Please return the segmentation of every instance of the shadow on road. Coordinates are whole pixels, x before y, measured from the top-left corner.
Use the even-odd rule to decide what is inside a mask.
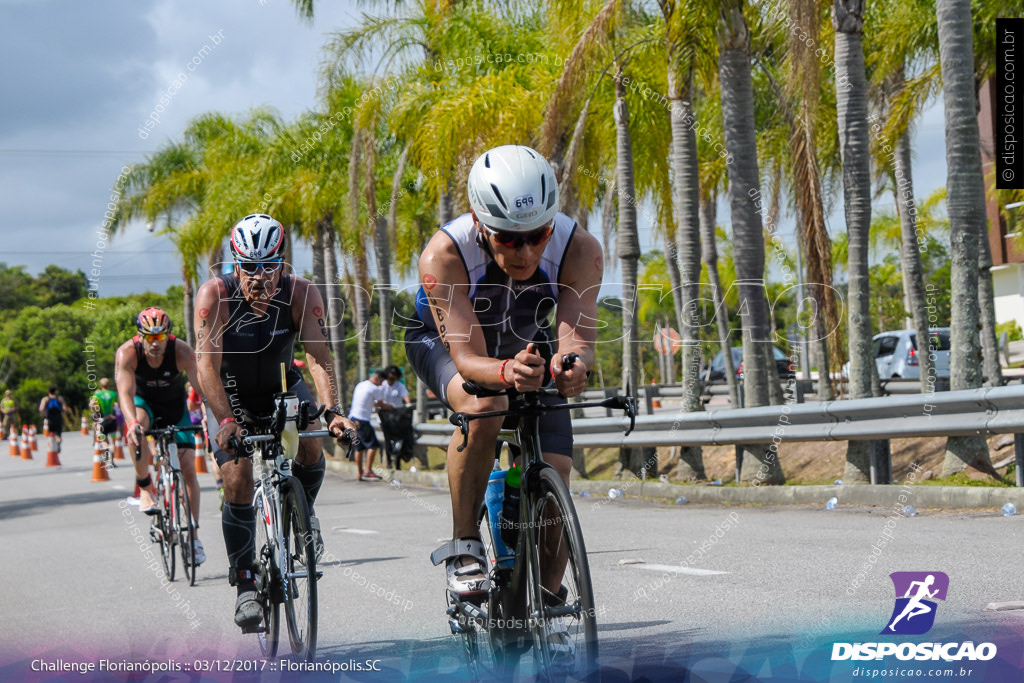
[[[0,503],[0,521],[29,515],[55,508],[112,501],[119,501],[124,499],[125,495],[124,491],[105,489],[87,493],[66,494],[50,497],[14,500]]]

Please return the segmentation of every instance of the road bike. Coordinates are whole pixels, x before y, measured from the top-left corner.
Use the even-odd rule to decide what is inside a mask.
[[[241,451],[252,458],[254,470],[254,489],[253,504],[256,511],[256,577],[257,599],[262,607],[262,623],[243,631],[258,634],[260,650],[266,659],[277,656],[281,638],[281,609],[283,605],[291,652],[298,658],[312,662],[316,651],[318,614],[317,581],[323,574],[316,569],[316,551],[304,489],[292,473],[291,460],[297,452],[300,438],[320,438],[331,435],[327,429],[298,432],[298,427],[320,418],[323,408],[311,413],[309,401],[300,401],[295,393],[283,392],[274,395],[274,410],[269,415],[255,416],[240,407],[234,411],[244,431],[240,443],[231,443],[237,460]],[[355,438],[350,430],[346,430],[347,438]]]
[[[158,511],[151,524],[150,539],[159,545],[165,571],[169,581],[174,581],[176,572],[175,545],[180,552],[182,568],[190,586],[195,586],[196,566],[193,560],[195,552],[194,545],[197,525],[191,514],[190,496],[181,470],[175,435],[180,432],[194,432],[202,428],[170,426],[146,431],[144,435],[153,437],[156,447],[154,462],[157,472],[155,482]],[[136,447],[136,458],[141,458],[141,445]]]
[[[490,587],[485,600],[464,600],[449,591],[447,613],[451,631],[462,641],[472,673],[480,677],[492,662],[486,653],[489,645],[497,675],[508,676],[526,652],[532,650],[538,676],[572,675],[578,678],[596,670],[598,653],[597,617],[584,538],[568,487],[556,470],[543,461],[539,429],[539,418],[551,411],[599,407],[622,410],[630,420],[627,436],[635,426],[636,402],[632,396],[614,396],[595,403],[543,403],[545,397],[559,396],[553,389],[522,393],[486,390],[469,381],[463,385],[467,393],[479,396],[510,395],[508,410],[479,413],[454,413],[449,419],[464,435],[460,451],[466,447],[471,420],[505,416],[499,439],[509,444],[522,471],[517,537],[512,558],[496,556],[493,529],[500,526],[491,522],[486,504],[481,509],[480,520],[489,566]],[[560,588],[553,592],[542,580],[553,573],[561,575]],[[570,369],[577,358],[574,353],[562,358],[563,369]]]

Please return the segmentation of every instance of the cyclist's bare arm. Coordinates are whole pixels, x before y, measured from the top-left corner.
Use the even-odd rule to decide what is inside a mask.
[[[198,375],[196,355],[193,349],[184,340],[175,339],[175,348],[177,367],[186,373],[189,383],[195,388],[202,399],[203,392],[198,383]]]
[[[134,399],[136,391],[135,372],[137,365],[137,357],[132,340],[128,340],[119,347],[115,356],[115,384],[117,388],[118,400],[127,426],[132,424],[136,418],[136,409],[134,403]],[[126,429],[125,437],[129,446],[133,447],[139,445],[135,429]]]
[[[468,295],[469,289],[468,277],[456,246],[447,234],[439,231],[432,238],[422,253],[419,263],[420,280],[443,344],[449,352],[462,378],[490,389],[499,389],[507,387],[498,377],[505,359],[494,359],[487,356],[483,332]],[[525,391],[538,388],[543,380],[543,366],[538,364],[540,355],[523,351],[505,365],[504,376],[509,382],[515,382],[517,389]]]
[[[571,370],[562,371],[560,363],[552,363],[556,386],[563,396],[573,396],[582,392],[587,383],[587,373],[594,363],[594,346],[596,338],[597,314],[597,300],[603,273],[603,258],[600,244],[594,236],[582,230],[575,230],[560,277],[560,287],[556,313],[557,343],[556,359],[567,353],[579,354],[579,359]]]
[[[233,415],[220,375],[222,356],[221,340],[228,316],[227,291],[220,279],[210,279],[201,286],[196,297],[194,320],[197,342],[196,366],[198,383],[194,384],[205,399],[218,423]]]
[[[295,277],[294,281],[292,313],[294,322],[300,331],[300,339],[305,350],[309,370],[314,382],[320,404],[326,407],[339,406],[338,393],[335,378],[334,367],[328,343],[329,335],[326,323],[326,310],[319,289],[303,278]],[[334,416],[328,419],[329,428],[334,432],[346,429],[355,429],[355,425],[346,418]]]

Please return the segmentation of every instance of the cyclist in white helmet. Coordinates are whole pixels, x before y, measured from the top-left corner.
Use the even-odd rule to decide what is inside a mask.
[[[232,436],[241,441],[241,426],[236,422],[235,410],[242,408],[258,416],[271,412],[273,395],[281,390],[281,363],[285,364],[287,387],[302,399],[316,404],[294,362],[294,339],[301,339],[320,403],[327,406],[325,418],[332,433],[339,436],[352,426],[339,406],[322,297],[309,280],[286,273],[283,257],[284,229],[280,223],[266,214],[252,214],[239,221],[231,231],[231,251],[236,265],[233,272],[205,282],[197,293],[195,319],[200,387],[207,402],[209,433],[224,480],[223,533],[229,561],[229,581],[238,588],[234,622],[244,629],[258,625],[262,617],[253,578],[255,515],[252,503],[254,482],[250,457],[229,447]],[[310,513],[324,476],[325,464],[319,439],[302,439],[291,471],[304,488]],[[318,519],[311,519],[318,559],[324,550]]]
[[[440,228],[423,251],[419,263],[421,285],[415,305],[419,323],[406,331],[406,355],[419,377],[451,410],[472,413],[507,409],[507,396],[480,398],[466,394],[461,384],[468,379],[488,389],[536,390],[552,382],[564,398],[582,393],[594,358],[598,295],[603,269],[600,243],[559,210],[557,181],[546,159],[528,146],[508,145],[489,150],[476,160],[467,179],[470,211]],[[447,463],[453,510],[453,541],[435,552],[435,561],[446,561],[448,589],[466,599],[483,598],[488,588],[486,562],[477,522],[493,462],[495,443],[502,419],[471,421],[467,448],[461,453],[455,449],[463,440],[458,431],[448,446]],[[571,469],[572,435],[568,411],[553,411],[542,417],[540,428],[544,457],[568,483]],[[542,579],[553,594],[559,595],[561,571],[549,564]],[[568,372],[549,359],[575,351],[580,358]],[[546,322],[554,309],[554,328]]]

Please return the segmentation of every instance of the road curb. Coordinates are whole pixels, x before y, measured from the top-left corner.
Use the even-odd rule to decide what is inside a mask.
[[[998,510],[1006,503],[1011,503],[1019,510],[1024,511],[1024,488],[935,486],[929,485],[817,485],[738,487],[669,484],[636,480],[614,481],[610,480],[594,481],[573,478],[570,488],[575,496],[586,490],[592,497],[608,497],[609,489],[618,489],[627,497],[638,497],[672,501],[684,496],[689,503],[712,504],[786,505],[793,504],[824,506],[830,498],[836,497],[840,506],[845,505],[888,507],[911,505],[918,509],[939,508],[988,508]],[[375,470],[386,482],[397,478],[403,484],[448,489],[447,472],[429,471],[390,470],[375,466]],[[355,465],[341,458],[327,459],[327,469],[354,476],[358,475]]]

